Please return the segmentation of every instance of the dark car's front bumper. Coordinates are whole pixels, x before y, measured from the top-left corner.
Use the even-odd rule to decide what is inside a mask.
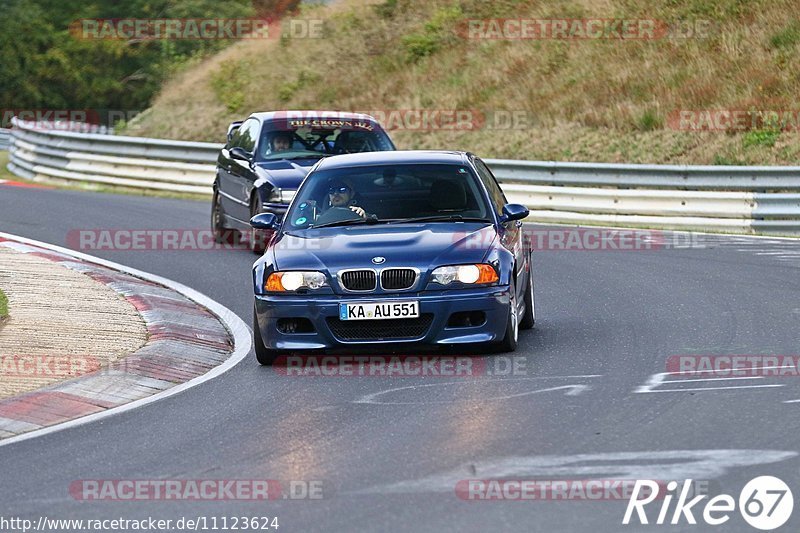
[[[509,312],[509,286],[492,286],[473,289],[379,295],[283,295],[256,296],[256,316],[265,348],[276,350],[304,350],[329,349],[365,345],[402,343],[407,344],[441,345],[483,343],[500,341],[505,333]],[[386,302],[419,300],[420,317],[430,316],[430,323],[421,322],[402,324],[396,321],[405,319],[349,321],[345,324],[339,323],[339,304],[347,302]],[[452,315],[461,312],[482,312],[486,321],[481,325],[462,327],[447,327]],[[315,331],[311,333],[285,333],[278,328],[279,319],[304,318],[311,322]],[[391,335],[380,336],[385,332]]]
[[[249,220],[240,220],[226,213],[225,218],[225,226],[234,229],[244,232],[249,232],[252,228],[250,225]],[[284,217],[290,204],[284,204],[270,203],[268,204],[263,204],[262,207],[261,213],[274,213],[280,220]]]
[[[280,218],[284,217],[288,209],[290,204],[272,203],[266,203],[262,205],[262,212],[273,213]]]

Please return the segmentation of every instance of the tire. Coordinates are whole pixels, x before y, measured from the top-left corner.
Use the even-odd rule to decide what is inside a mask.
[[[266,348],[263,341],[257,319],[256,313],[254,307],[253,318],[253,325],[254,347],[256,358],[259,364],[263,366],[271,366],[279,356],[280,352]]]
[[[232,245],[238,245],[241,239],[241,234],[239,231],[227,228],[224,224],[224,212],[219,201],[219,192],[215,187],[212,198],[211,223],[211,230],[215,243],[222,243]]]
[[[509,286],[510,296],[509,314],[504,337],[496,346],[499,353],[507,353],[515,351],[518,345],[519,325],[519,319],[515,294],[516,287],[513,280]]]
[[[523,318],[520,322],[519,327],[523,330],[528,330],[533,328],[535,324],[535,297],[534,290],[533,271],[531,266],[529,264],[529,275],[524,299],[525,309]]]
[[[256,230],[255,228],[251,228],[249,235],[249,248],[254,254],[261,255],[263,254],[266,248],[266,243],[268,234],[261,230]],[[257,193],[256,193],[252,202],[250,212],[251,218],[257,214],[261,213],[263,205]]]
[[[214,240],[217,243],[223,243],[227,232],[223,222],[224,215],[223,214],[222,208],[219,202],[219,194],[216,188],[214,188],[212,199],[211,222],[211,228]]]

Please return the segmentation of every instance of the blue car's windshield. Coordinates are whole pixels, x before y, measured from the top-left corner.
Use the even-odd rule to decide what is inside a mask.
[[[346,124],[339,125],[328,122],[324,123],[307,124],[308,121],[283,120],[264,123],[255,158],[259,161],[268,161],[280,159],[295,159],[307,157],[322,157],[330,155],[365,152],[394,150],[394,147],[386,133],[376,123],[367,121],[351,121]]]
[[[417,219],[433,222],[442,221],[492,221],[491,211],[477,178],[468,166],[451,164],[394,164],[382,166],[361,166],[318,171],[310,174],[303,184],[286,218],[285,229],[293,230],[326,226],[365,223],[410,223]]]

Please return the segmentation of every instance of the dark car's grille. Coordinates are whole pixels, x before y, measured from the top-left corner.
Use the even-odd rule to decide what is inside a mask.
[[[413,339],[423,337],[430,327],[433,319],[433,313],[424,313],[419,318],[405,319],[373,320],[349,320],[343,321],[336,317],[327,317],[327,324],[336,338],[345,341],[360,341],[394,339]]]
[[[374,271],[370,270],[355,270],[351,271],[343,272],[340,277],[341,283],[347,290],[354,291],[373,291],[376,287],[376,275]]]
[[[390,290],[401,290],[410,288],[413,285],[416,278],[416,273],[414,270],[407,268],[389,268],[391,269],[386,269],[381,272],[381,285],[383,289]]]

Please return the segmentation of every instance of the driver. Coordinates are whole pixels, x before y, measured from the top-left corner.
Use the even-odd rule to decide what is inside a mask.
[[[356,195],[350,182],[345,180],[335,180],[331,182],[328,192],[330,207],[348,208],[363,218],[367,218],[367,214],[365,210],[357,205]]]
[[[273,153],[278,152],[286,151],[291,149],[293,142],[292,134],[288,132],[280,132],[273,136],[271,143]]]

